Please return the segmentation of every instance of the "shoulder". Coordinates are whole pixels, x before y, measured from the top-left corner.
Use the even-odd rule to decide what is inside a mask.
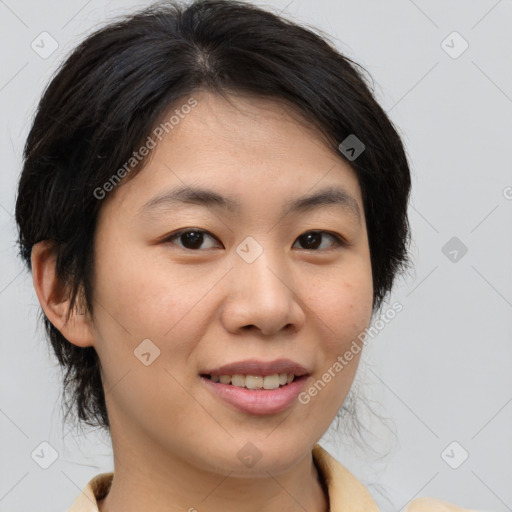
[[[379,512],[379,507],[363,484],[346,468],[317,443],[313,449],[313,458],[320,478],[327,489],[331,506],[331,512],[341,512],[346,509],[355,512]],[[462,508],[444,501],[427,497],[421,497],[413,500],[406,505],[405,512],[478,512],[473,510]]]
[[[91,479],[77,498],[67,512],[98,512],[98,502],[106,496],[109,492],[113,477],[113,472],[108,473],[103,473],[97,475]]]
[[[437,499],[426,497],[422,497],[412,500],[406,507],[405,512],[478,512],[472,509],[462,508],[453,504]]]

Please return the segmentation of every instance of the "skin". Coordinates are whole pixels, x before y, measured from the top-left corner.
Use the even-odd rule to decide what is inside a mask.
[[[32,260],[35,291],[47,316],[70,342],[82,347],[93,346],[99,355],[113,442],[115,477],[109,494],[100,504],[100,512],[171,511],[304,511],[326,512],[329,506],[310,452],[340,410],[353,380],[361,354],[356,355],[306,406],[296,401],[283,413],[256,416],[239,411],[212,394],[198,375],[206,369],[250,358],[269,361],[285,357],[299,362],[311,373],[307,386],[318,380],[371,321],[373,291],[369,248],[360,188],[353,169],[321,141],[318,135],[288,114],[289,110],[274,101],[232,95],[230,102],[206,91],[194,95],[199,104],[157,145],[143,171],[121,184],[103,200],[95,235],[94,314],[74,312],[67,325],[64,320],[69,302],[65,288],[54,278],[55,257],[45,241],[34,246]],[[238,216],[210,207],[181,204],[140,216],[139,209],[154,195],[184,185],[205,187],[234,198],[242,205]],[[330,185],[341,186],[359,204],[360,218],[338,205],[321,206],[306,213],[281,216],[283,203]],[[199,249],[186,249],[186,236],[165,242],[164,237],[184,228],[207,230]],[[263,253],[249,265],[235,250],[248,235],[263,247]],[[160,349],[160,356],[146,367],[133,353],[143,339],[149,339]],[[341,247],[327,233],[312,250],[303,236],[313,229],[341,235],[350,245]],[[261,459],[249,469],[236,455],[250,441],[261,452]]]

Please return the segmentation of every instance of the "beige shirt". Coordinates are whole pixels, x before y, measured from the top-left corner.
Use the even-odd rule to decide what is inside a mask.
[[[317,443],[313,450],[313,459],[321,479],[328,491],[330,512],[379,512],[379,508],[368,491],[362,483]],[[98,512],[98,502],[108,494],[113,476],[113,472],[98,474],[90,481],[71,507],[68,512]],[[407,505],[405,512],[477,512],[458,507],[442,501],[429,498],[416,498]]]

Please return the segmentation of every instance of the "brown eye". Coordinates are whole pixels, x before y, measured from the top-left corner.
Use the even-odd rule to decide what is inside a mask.
[[[344,246],[345,244],[343,240],[338,236],[330,233],[326,231],[311,231],[302,235],[297,239],[301,244],[303,249],[308,250],[317,250],[322,244],[322,240],[326,235],[332,240],[334,240],[334,246],[320,248],[323,250],[329,250],[336,247]]]
[[[210,238],[214,240],[216,239],[205,230],[197,229],[185,229],[177,232],[168,237],[163,241],[172,243],[176,240],[180,241],[182,245],[176,244],[181,248],[188,250],[199,250],[204,242],[205,238]],[[206,247],[207,250],[213,247]]]

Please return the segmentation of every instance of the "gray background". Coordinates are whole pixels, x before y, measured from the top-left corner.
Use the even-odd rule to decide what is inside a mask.
[[[330,34],[340,50],[367,68],[376,82],[376,95],[404,138],[413,173],[413,196],[409,213],[414,237],[412,251],[415,268],[399,282],[389,302],[399,301],[404,308],[368,345],[356,383],[386,421],[367,416],[366,448],[358,448],[350,438],[331,430],[322,443],[368,486],[383,510],[401,510],[414,496],[434,496],[468,508],[493,511],[512,511],[512,265],[512,177],[510,151],[512,144],[512,0],[445,1],[407,0],[380,1],[288,0],[263,3],[302,23],[313,25]],[[13,212],[23,144],[34,109],[48,79],[66,54],[87,34],[110,18],[146,2],[85,0],[52,1],[0,0],[0,104],[1,108],[0,237],[1,392],[0,397],[0,512],[65,511],[93,475],[113,469],[108,439],[95,433],[80,436],[61,427],[60,373],[37,324],[39,306],[30,277],[16,257]],[[58,459],[46,470],[35,463],[30,454],[45,440],[58,451]],[[60,45],[53,54],[44,60],[30,46],[46,30]],[[453,59],[442,46],[455,55],[463,48],[457,35],[441,43],[455,30],[470,44],[465,52]],[[466,451],[470,456],[456,470],[449,466],[459,465]],[[442,248],[453,237],[456,245]],[[462,257],[461,244],[468,248]]]

